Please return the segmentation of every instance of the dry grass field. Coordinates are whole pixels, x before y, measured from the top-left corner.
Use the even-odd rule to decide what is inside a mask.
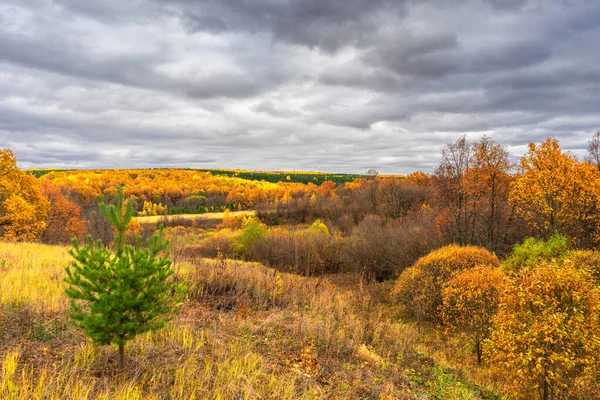
[[[71,326],[67,313],[68,305],[62,282],[64,267],[70,262],[66,247],[21,243],[0,243],[0,362],[2,366],[0,398],[7,399],[317,399],[330,398],[398,399],[429,398],[460,399],[495,398],[491,383],[485,387],[472,382],[491,382],[476,367],[467,347],[458,340],[444,340],[440,333],[419,334],[414,326],[395,320],[395,310],[388,303],[389,284],[360,285],[353,276],[308,278],[276,272],[259,264],[225,260],[181,259],[176,264],[176,279],[186,282],[188,291],[183,309],[165,330],[137,337],[126,349],[126,370],[118,371],[116,349],[90,346],[83,334]]]

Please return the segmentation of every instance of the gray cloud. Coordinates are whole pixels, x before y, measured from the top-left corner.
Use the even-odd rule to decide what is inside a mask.
[[[407,173],[418,169],[431,171],[438,161],[441,146],[465,132],[473,139],[485,134],[507,144],[515,157],[525,152],[525,143],[555,136],[565,148],[582,156],[591,134],[600,128],[600,54],[595,50],[600,39],[600,4],[594,0],[550,2],[539,0],[400,1],[386,0],[206,0],[148,0],[89,2],[73,0],[7,0],[0,5],[0,147],[12,147],[23,167],[134,167],[171,166],[325,170],[359,173],[374,167],[384,172]]]

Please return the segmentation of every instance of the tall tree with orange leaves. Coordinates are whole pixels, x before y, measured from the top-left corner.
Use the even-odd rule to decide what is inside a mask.
[[[549,138],[538,146],[530,142],[528,152],[522,157],[520,165],[520,175],[512,184],[510,198],[515,202],[518,214],[528,223],[544,236],[548,237],[555,232],[567,234],[577,245],[584,247],[593,246],[600,242],[600,173],[596,167],[579,161],[576,157],[562,151],[557,140]]]
[[[18,168],[15,156],[10,149],[0,149],[0,237],[6,240],[34,240],[46,227],[46,219],[49,208],[48,200],[44,197],[39,188],[36,179]]]
[[[475,221],[474,202],[468,191],[466,177],[473,161],[473,154],[471,144],[464,135],[454,142],[450,142],[442,149],[441,161],[433,176],[433,182],[435,190],[435,201],[442,211],[440,215],[441,226],[450,241],[463,245],[473,243]]]
[[[513,164],[509,158],[509,154],[506,147],[486,136],[472,144],[472,163],[465,176],[465,190],[469,198],[473,199],[472,208],[475,218],[474,244],[481,245],[494,252],[506,250],[509,241],[513,223],[513,206],[508,202]]]

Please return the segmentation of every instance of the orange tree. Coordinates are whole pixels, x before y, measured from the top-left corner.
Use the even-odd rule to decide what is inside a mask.
[[[492,320],[492,333],[488,344],[492,371],[504,378],[513,395],[521,399],[591,398],[585,394],[594,391],[592,378],[600,360],[600,323],[600,292],[587,272],[569,265],[560,266],[554,263],[542,263],[536,267],[525,269],[513,279],[507,281],[506,287],[501,295],[497,313]]]
[[[435,195],[434,200],[439,208],[440,220],[440,227],[449,240],[462,244],[482,245],[491,251],[506,251],[513,222],[512,216],[513,208],[508,200],[513,164],[509,158],[509,154],[505,146],[485,136],[477,142],[471,143],[463,136],[454,142],[449,142],[443,150],[440,165],[436,170],[432,180]]]
[[[41,240],[46,243],[69,243],[73,238],[82,239],[86,229],[86,224],[81,217],[82,211],[80,207],[63,194],[60,188],[46,180],[41,182],[40,186],[43,194],[47,197],[50,203],[49,211],[46,223],[46,228],[41,236]]]
[[[556,232],[568,234],[578,245],[589,246],[597,244],[600,240],[600,173],[597,168],[587,163],[581,163],[573,156],[561,151],[557,140],[550,138],[538,146],[530,142],[528,151],[522,158],[520,164],[520,174],[511,187],[510,199],[516,204],[518,214],[543,235],[547,237]]]
[[[477,356],[478,365],[481,365],[482,357],[482,343],[490,334],[491,318],[497,310],[498,298],[503,284],[504,274],[500,269],[482,265],[462,271],[449,280],[442,290],[442,298],[443,304],[440,310],[443,321],[448,331],[461,331],[467,333],[471,339]]]
[[[439,308],[442,304],[442,289],[451,278],[458,272],[481,265],[485,265],[493,267],[499,267],[500,263],[496,256],[483,248],[474,246],[467,246],[449,245],[436,250],[421,258],[411,267],[406,269],[400,276],[393,290],[392,294],[399,302],[406,317],[416,318],[418,322],[425,321],[440,322]]]
[[[0,236],[6,240],[34,240],[46,227],[46,218],[49,208],[49,203],[40,191],[36,179],[18,168],[15,157],[10,149],[0,149]]]
[[[509,154],[506,147],[485,136],[481,140],[473,143],[472,148],[473,157],[471,166],[467,171],[465,178],[466,194],[473,200],[474,226],[474,243],[484,246],[491,251],[506,250],[511,231],[513,208],[508,201],[513,165],[509,158]]]

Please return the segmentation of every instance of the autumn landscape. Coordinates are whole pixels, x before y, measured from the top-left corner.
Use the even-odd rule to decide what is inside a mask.
[[[600,0],[0,0],[0,400],[303,400],[600,400]]]
[[[373,170],[364,175],[177,169],[84,170],[21,170],[11,149],[0,151],[0,360],[2,367],[0,398],[19,399],[357,398],[396,399],[594,399],[600,389],[600,252],[600,203],[599,132],[591,138],[585,161],[563,151],[555,138],[530,144],[527,152],[515,165],[504,146],[487,137],[471,142],[462,137],[442,147],[439,165],[432,174],[382,175]]]

